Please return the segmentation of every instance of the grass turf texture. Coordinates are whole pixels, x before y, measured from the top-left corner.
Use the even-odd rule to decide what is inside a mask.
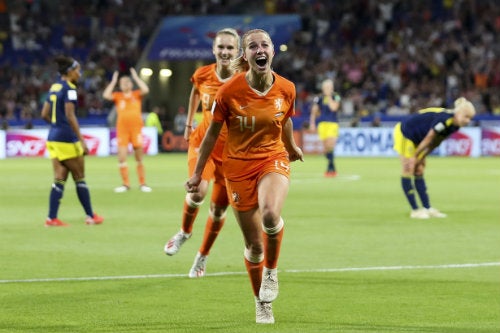
[[[175,257],[167,257],[163,252],[164,243],[179,229],[186,176],[186,154],[164,154],[145,158],[148,184],[154,188],[152,194],[138,191],[134,161],[129,157],[132,187],[128,193],[114,194],[113,187],[120,185],[116,158],[86,158],[87,178],[95,211],[106,217],[102,226],[85,226],[83,210],[77,199],[73,181],[68,181],[59,214],[60,219],[72,225],[67,228],[43,228],[52,174],[49,159],[9,159],[0,161],[0,304],[0,332],[326,332],[444,332],[473,333],[500,332],[500,213],[499,209],[500,179],[499,159],[429,158],[426,177],[432,204],[449,215],[446,219],[412,220],[400,186],[399,160],[390,158],[337,158],[339,176],[330,180],[323,177],[325,162],[323,156],[306,156],[304,163],[294,162],[290,192],[284,209],[285,233],[280,260],[280,296],[274,303],[275,325],[255,325],[254,302],[243,262],[243,241],[231,211],[209,259],[206,278],[189,280],[187,274],[200,243],[208,210],[208,199],[200,211],[192,237]],[[495,263],[489,266],[451,267],[445,265]]]

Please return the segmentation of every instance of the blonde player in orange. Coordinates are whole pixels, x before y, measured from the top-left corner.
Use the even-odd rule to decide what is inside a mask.
[[[222,171],[222,153],[228,130],[224,126],[219,135],[216,145],[209,158],[197,191],[187,194],[184,201],[181,229],[165,244],[164,250],[167,255],[173,255],[177,253],[184,242],[191,237],[194,222],[200,207],[207,193],[210,181],[214,179],[208,217],[202,242],[189,273],[189,277],[194,278],[205,276],[207,259],[211,248],[225,222],[226,210],[229,203],[226,190],[225,181]],[[193,174],[198,156],[198,150],[212,118],[211,107],[217,90],[232,77],[231,60],[237,57],[240,47],[240,37],[235,29],[226,28],[217,32],[213,44],[213,53],[217,62],[197,68],[190,80],[193,84],[189,101],[187,120],[184,136],[189,143],[188,154],[188,167],[189,177]],[[203,119],[196,129],[192,130],[193,119],[201,103]]]
[[[116,126],[118,146],[118,156],[120,173],[122,180],[122,185],[113,190],[117,193],[127,192],[130,188],[129,174],[127,162],[128,148],[129,143],[132,145],[137,166],[137,171],[141,192],[150,192],[153,190],[145,183],[145,172],[143,162],[143,141],[141,131],[143,126],[142,111],[142,100],[143,96],[149,93],[149,88],[145,82],[141,80],[134,68],[130,68],[130,76],[123,76],[119,78],[118,70],[114,72],[111,81],[103,92],[103,97],[115,103],[117,115],[117,122]],[[113,91],[118,83],[120,91]],[[134,89],[134,81],[139,89]]]
[[[201,182],[203,172],[224,123],[229,130],[224,150],[224,160],[223,167],[229,199],[235,215],[243,234],[245,244],[244,259],[250,279],[255,299],[257,323],[268,324],[275,323],[271,305],[278,295],[277,265],[283,233],[284,223],[281,212],[289,187],[290,161],[302,160],[303,156],[302,152],[293,139],[293,125],[290,118],[294,113],[296,92],[294,84],[272,71],[271,64],[275,53],[272,41],[268,33],[260,28],[246,32],[242,38],[243,56],[235,60],[235,69],[249,68],[245,72],[237,74],[217,92],[212,109],[213,117],[199,151],[199,157],[193,175],[185,184],[188,193],[197,192]]]

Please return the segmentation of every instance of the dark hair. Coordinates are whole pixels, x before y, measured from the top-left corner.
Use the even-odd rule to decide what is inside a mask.
[[[64,75],[68,73],[68,71],[73,70],[78,65],[77,61],[70,57],[62,56],[58,56],[53,60],[57,63],[58,67],[58,72],[62,75]]]

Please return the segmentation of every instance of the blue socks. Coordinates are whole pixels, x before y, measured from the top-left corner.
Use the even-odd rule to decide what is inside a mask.
[[[86,183],[84,180],[79,180],[75,182],[76,186],[77,195],[81,204],[83,207],[87,216],[93,217],[93,211],[91,206],[90,193]]]
[[[58,210],[60,205],[60,201],[63,197],[65,181],[61,180],[54,180],[56,181],[52,184],[52,188],[50,192],[49,199],[49,211],[48,216],[51,220],[57,217]]]

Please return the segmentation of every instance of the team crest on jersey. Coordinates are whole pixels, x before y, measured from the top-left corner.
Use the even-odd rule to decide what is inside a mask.
[[[239,194],[237,192],[233,192],[232,195],[233,202],[237,203],[238,201],[239,203],[240,198]]]
[[[279,99],[275,99],[274,104],[275,104],[275,108],[278,110],[282,110],[281,109],[283,103],[283,99],[281,98],[277,98]]]

